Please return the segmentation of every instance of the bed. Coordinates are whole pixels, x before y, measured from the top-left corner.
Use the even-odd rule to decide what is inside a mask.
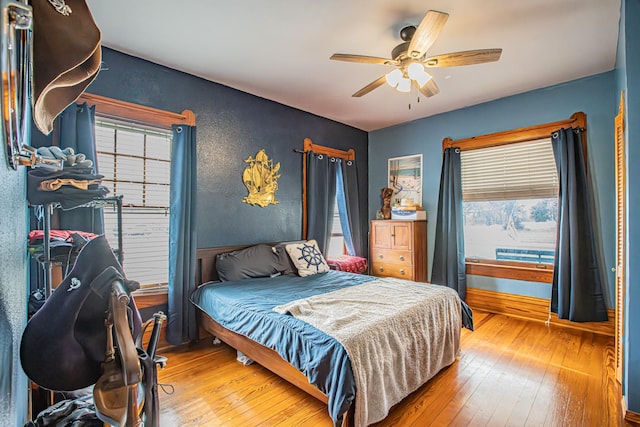
[[[190,298],[199,310],[201,327],[240,352],[328,405],[328,411],[335,425],[351,425],[364,426],[383,419],[391,407],[426,382],[442,369],[454,362],[460,351],[460,332],[463,310],[456,292],[444,287],[329,270],[300,277],[284,265],[282,250],[284,244],[224,247],[197,250],[197,282],[200,286]],[[264,256],[269,256],[265,247],[279,253],[272,261],[278,265],[269,272],[268,266],[264,265],[243,270],[238,274],[230,274],[221,266],[228,261],[227,256],[250,251],[239,262],[265,264],[253,249],[259,246]],[[361,302],[370,299],[366,305]]]

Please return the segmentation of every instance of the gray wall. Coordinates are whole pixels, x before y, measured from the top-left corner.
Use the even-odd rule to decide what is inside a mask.
[[[23,425],[27,418],[27,379],[20,366],[19,353],[20,339],[27,320],[27,263],[26,240],[27,233],[26,182],[25,168],[21,167],[17,172],[9,168],[6,159],[3,139],[0,160],[0,231],[0,301],[0,424],[7,426]]]

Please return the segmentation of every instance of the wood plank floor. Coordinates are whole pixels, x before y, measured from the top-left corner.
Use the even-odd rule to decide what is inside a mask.
[[[619,405],[617,384],[613,378],[613,338],[508,317],[475,311],[476,331],[462,331],[462,352],[459,359],[394,408],[378,426],[624,426]],[[235,360],[236,352],[224,344],[212,345],[210,338],[195,344],[173,348],[160,353],[169,357],[168,366],[159,372],[159,382],[173,385],[175,391],[171,396],[160,392],[161,422],[162,427],[185,426],[332,426],[326,406],[258,365],[243,366]]]

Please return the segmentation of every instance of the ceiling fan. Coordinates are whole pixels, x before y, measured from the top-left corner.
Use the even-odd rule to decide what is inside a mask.
[[[426,72],[425,67],[445,67],[478,64],[496,61],[500,59],[502,49],[486,49],[463,51],[432,56],[426,56],[427,50],[434,44],[449,16],[447,13],[430,10],[426,14],[417,28],[413,26],[407,26],[400,31],[400,36],[403,42],[394,48],[391,53],[392,59],[360,55],[334,53],[329,59],[350,62],[387,65],[397,67],[393,70],[360,89],[351,96],[360,97],[387,83],[401,92],[409,92],[413,83],[424,96],[429,97],[439,93],[439,89],[432,76]]]

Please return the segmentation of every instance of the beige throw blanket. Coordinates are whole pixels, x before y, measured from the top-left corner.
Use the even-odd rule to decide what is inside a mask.
[[[453,363],[460,350],[461,309],[457,293],[448,287],[387,278],[370,282],[299,300],[275,307],[274,311],[291,314],[333,337],[341,343],[349,356],[356,383],[355,426],[365,426],[384,419],[391,408],[430,379],[444,367]]]

